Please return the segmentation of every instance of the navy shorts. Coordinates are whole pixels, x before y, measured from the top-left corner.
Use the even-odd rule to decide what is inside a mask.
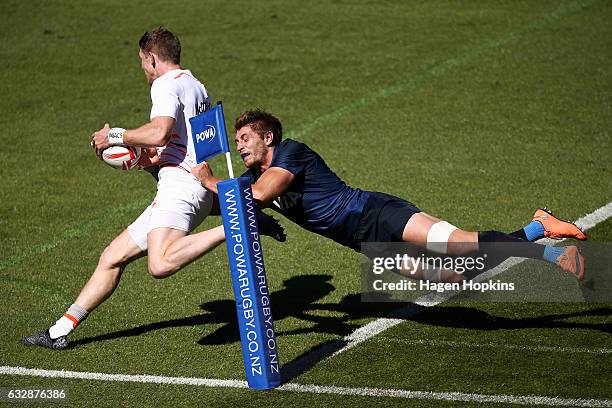
[[[403,232],[407,221],[414,215],[422,211],[412,203],[397,197],[383,193],[377,192],[369,192],[370,196],[365,205],[361,217],[359,226],[356,235],[357,250],[360,250],[361,243],[366,242],[403,242]]]

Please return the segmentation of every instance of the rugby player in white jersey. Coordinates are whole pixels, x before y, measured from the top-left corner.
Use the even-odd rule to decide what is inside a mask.
[[[142,68],[151,87],[152,108],[149,122],[135,129],[110,128],[108,124],[93,134],[91,143],[99,157],[104,149],[111,145],[123,144],[143,147],[142,166],[159,166],[157,192],[155,199],[131,225],[114,239],[103,252],[93,274],[69,309],[48,329],[23,338],[22,342],[27,345],[36,345],[56,349],[65,348],[68,344],[67,337],[87,315],[108,298],[115,291],[125,267],[135,259],[148,255],[148,272],[155,278],[167,278],[224,241],[224,232],[221,226],[189,236],[190,231],[197,227],[210,212],[213,206],[214,194],[203,187],[190,171],[196,164],[189,119],[210,108],[210,100],[205,87],[189,71],[180,67],[181,46],[178,37],[167,29],[161,27],[144,34],[139,42],[139,54]],[[260,232],[266,235],[266,226],[260,226]]]

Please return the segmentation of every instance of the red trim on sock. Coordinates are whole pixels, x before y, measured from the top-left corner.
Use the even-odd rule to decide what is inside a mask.
[[[79,322],[75,317],[67,313],[65,313],[64,316],[73,322],[73,328],[76,328],[78,326]]]

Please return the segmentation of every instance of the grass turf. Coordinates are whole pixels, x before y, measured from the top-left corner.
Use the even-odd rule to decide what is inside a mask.
[[[234,312],[225,249],[221,247],[168,280],[149,279],[143,259],[128,268],[116,293],[72,337],[78,346],[64,353],[20,347],[19,337],[49,325],[71,303],[92,270],[103,247],[143,209],[151,198],[155,183],[147,174],[114,172],[95,159],[89,146],[89,135],[108,121],[115,126],[134,127],[148,119],[149,95],[137,58],[137,39],[142,32],[162,23],[181,34],[184,64],[205,82],[214,100],[223,99],[228,120],[252,105],[270,109],[282,119],[288,136],[310,143],[350,185],[397,194],[462,227],[511,230],[526,223],[535,207],[547,204],[565,218],[575,219],[611,201],[611,124],[612,5],[606,1],[520,2],[376,2],[332,1],[321,4],[275,1],[263,4],[212,2],[126,4],[117,2],[90,2],[85,6],[57,1],[40,3],[3,1],[0,10],[7,23],[0,25],[3,93],[0,122],[5,132],[1,158],[0,247],[2,365],[103,372],[226,378],[244,378],[239,344],[233,327]],[[443,305],[303,374],[295,382],[351,386],[610,399],[610,354],[542,353],[487,347],[448,346],[440,342],[610,348],[610,305],[568,304],[455,304]],[[375,317],[353,300],[359,289],[359,255],[287,224],[288,243],[264,242],[282,362],[286,364],[326,342],[340,337]],[[288,393],[23,378],[1,376],[0,385],[66,385],[71,391],[71,405],[99,406],[173,404],[233,405],[237,404],[404,405],[404,400],[310,395]],[[593,230],[591,237],[608,243],[612,236],[610,220]],[[224,174],[223,160],[212,160],[219,174]],[[442,405],[433,401],[411,401],[410,405]],[[433,341],[436,346],[405,342],[417,339]],[[200,229],[219,224],[219,219],[208,219]],[[552,318],[562,313],[578,313],[572,317]]]

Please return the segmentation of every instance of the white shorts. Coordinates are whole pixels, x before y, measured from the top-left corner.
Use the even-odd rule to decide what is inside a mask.
[[[179,167],[165,167],[160,170],[156,196],[153,202],[144,211],[128,228],[130,235],[143,251],[147,251],[147,236],[150,231],[157,228],[164,227],[190,232],[202,223],[211,210],[213,202],[213,194],[204,188],[194,176]]]

